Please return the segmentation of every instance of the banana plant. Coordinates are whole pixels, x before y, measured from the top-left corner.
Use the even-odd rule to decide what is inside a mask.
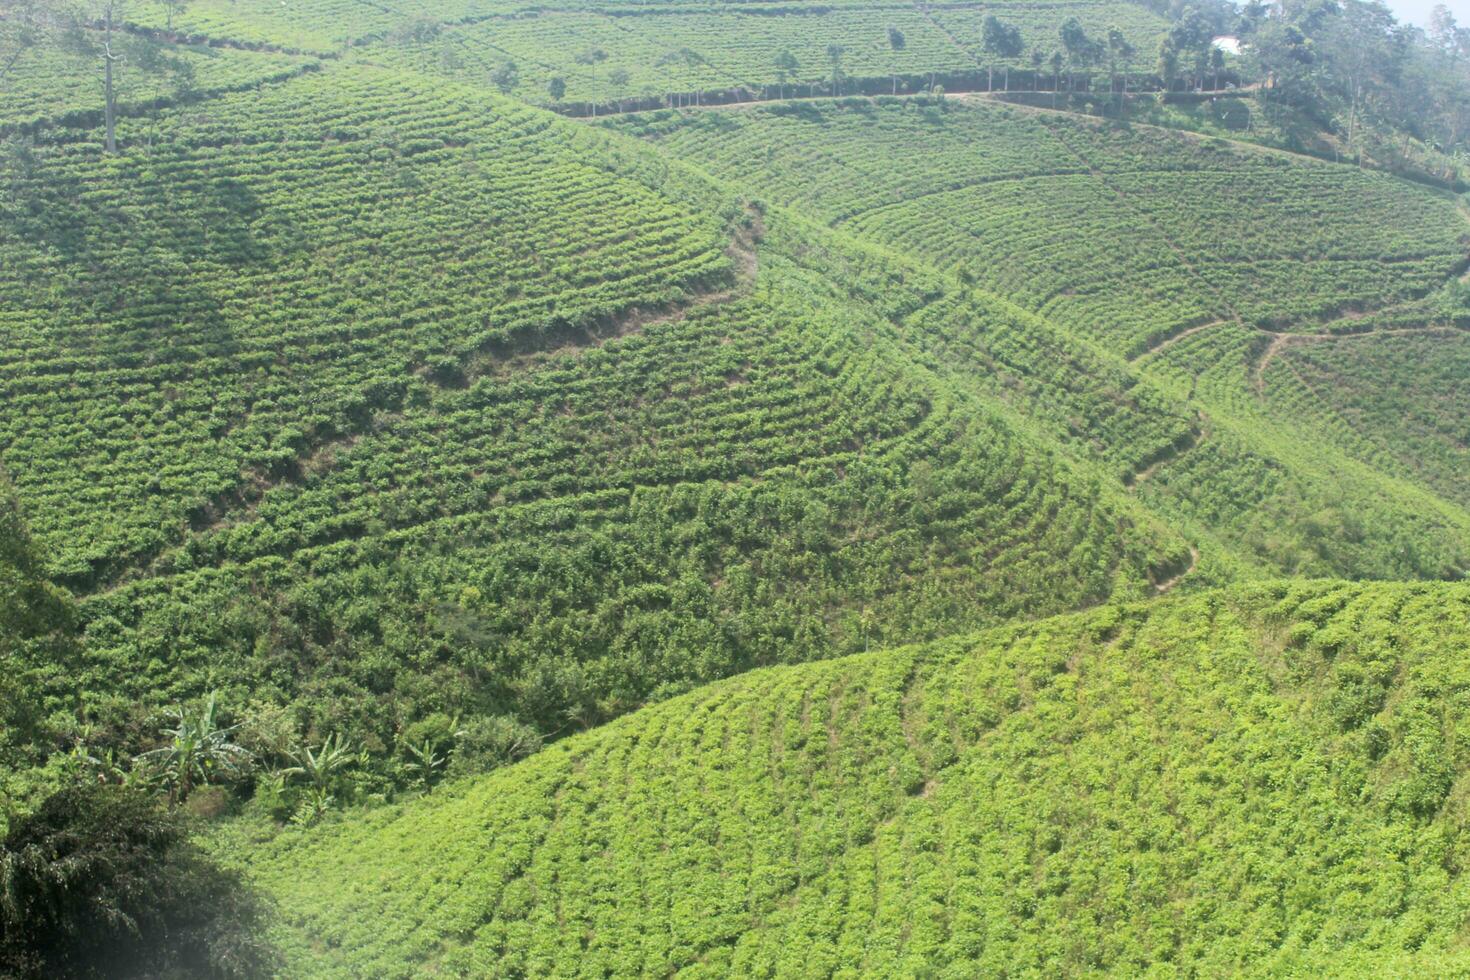
[[[237,727],[220,728],[216,720],[217,698],[212,694],[199,715],[191,717],[180,707],[169,712],[174,722],[173,727],[162,729],[168,740],[166,746],[138,755],[134,761],[157,768],[168,788],[170,806],[184,802],[195,787],[220,778],[235,778],[247,770],[252,761],[252,754],[230,739]]]
[[[305,777],[316,791],[326,791],[345,768],[355,760],[349,741],[335,732],[326,738],[320,747],[314,750],[306,745],[291,753],[290,757],[296,764],[280,771],[286,776],[300,775]]]
[[[436,751],[431,740],[426,739],[420,748],[409,744],[405,747],[410,759],[404,766],[410,774],[422,782],[427,790],[445,766],[447,759]]]

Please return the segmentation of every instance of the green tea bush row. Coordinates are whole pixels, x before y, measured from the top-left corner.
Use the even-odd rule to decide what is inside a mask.
[[[1369,962],[1450,956],[1467,894],[1455,868],[1465,847],[1448,776],[1463,765],[1466,675],[1461,664],[1470,599],[1463,586],[1278,583],[1143,606],[1123,606],[928,646],[744,675],[558,744],[529,761],[398,809],[344,818],[310,835],[288,830],[258,851],[226,847],[288,908],[279,936],[296,970],[321,975],[408,976],[432,968],[474,974],[774,974],[805,971],[962,976],[1024,967],[1041,972],[1316,971],[1351,955]]]
[[[214,501],[237,491],[245,471],[276,479],[313,440],[330,440],[401,404],[412,370],[439,356],[460,357],[493,343],[535,347],[638,307],[656,307],[730,279],[722,215],[692,213],[583,141],[539,137],[539,115],[465,92],[439,96],[412,80],[356,69],[305,77],[261,94],[174,113],[154,141],[107,160],[86,144],[43,145],[7,168],[11,188],[0,222],[0,250],[6,256],[0,290],[10,323],[0,351],[0,383],[7,407],[0,452],[31,506],[37,538],[54,543],[53,566],[84,583],[162,547],[188,520],[209,522]]]

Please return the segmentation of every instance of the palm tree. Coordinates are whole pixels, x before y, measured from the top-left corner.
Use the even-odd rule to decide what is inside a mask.
[[[194,718],[189,717],[182,708],[176,708],[170,713],[175,722],[173,727],[164,729],[162,734],[170,740],[166,746],[138,755],[137,760],[159,767],[169,788],[170,806],[182,803],[197,785],[209,783],[214,777],[239,775],[252,761],[252,754],[231,740],[231,736],[238,726],[219,728],[216,720],[217,698],[211,694],[201,714]]]

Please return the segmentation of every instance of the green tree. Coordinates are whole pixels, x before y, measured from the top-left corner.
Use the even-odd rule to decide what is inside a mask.
[[[1067,18],[1060,27],[1059,34],[1066,55],[1069,79],[1068,92],[1076,91],[1075,74],[1077,68],[1089,66],[1096,60],[1099,45],[1088,36],[1077,18],[1073,16]]]
[[[404,767],[411,777],[423,785],[427,791],[442,773],[447,760],[438,751],[432,740],[427,739],[417,746],[411,744],[404,746],[407,757]]]
[[[834,96],[841,94],[841,88],[843,77],[842,63],[846,50],[844,46],[836,44],[829,44],[825,50],[831,67],[832,91]]]
[[[1003,25],[997,17],[992,14],[986,16],[982,23],[982,49],[987,55],[987,91],[993,91],[993,80],[994,60],[999,54],[1000,47],[1002,43]]]
[[[189,0],[162,0],[163,5],[166,13],[166,30],[172,33],[172,22],[175,16],[183,12],[187,7]]]
[[[796,73],[799,69],[799,62],[789,50],[783,49],[775,56],[774,65],[778,79],[778,98],[784,99],[784,86],[788,78]]]
[[[297,775],[303,776],[314,788],[332,790],[340,777],[356,759],[349,741],[335,733],[327,737],[319,748],[313,749],[305,745],[290,754],[293,765],[282,770],[283,774],[288,776]]]
[[[1008,74],[1010,61],[1020,56],[1024,47],[1024,43],[1019,28],[1003,23],[993,15],[987,15],[982,26],[982,46],[991,59],[987,66],[987,90],[993,90],[993,79],[994,59],[1002,59],[1004,75],[1003,86],[1008,92]]]
[[[904,50],[906,45],[906,37],[897,27],[889,26],[887,30],[887,35],[891,50],[896,53]],[[892,91],[896,96],[897,86],[897,66],[895,61],[895,66],[892,75]]]
[[[1106,47],[1109,59],[1110,91],[1117,92],[1118,88],[1117,82],[1120,63],[1124,69],[1123,91],[1126,95],[1127,83],[1127,71],[1129,63],[1135,52],[1133,47],[1127,40],[1120,28],[1111,25],[1107,32]]]
[[[1158,50],[1157,71],[1162,82],[1165,93],[1172,90],[1174,83],[1178,76],[1179,62],[1179,53],[1170,35],[1166,34],[1161,37]]]
[[[518,68],[517,64],[512,60],[507,60],[498,64],[490,75],[491,82],[502,94],[509,95],[520,83]]]
[[[114,51],[113,37],[116,0],[108,0],[104,8],[105,35],[101,50],[103,62],[104,84],[104,108],[105,148],[108,153],[116,154],[117,150],[116,135],[116,102],[115,79],[116,65],[122,61],[122,57]]]
[[[609,73],[608,80],[620,113],[623,108],[623,102],[630,79],[630,74],[626,69],[616,68]]]
[[[36,0],[21,0],[11,6],[7,12],[7,22],[12,29],[5,35],[0,37],[0,85],[2,85],[25,54],[39,50],[44,40],[46,19],[41,16],[44,12]]]
[[[189,840],[181,815],[161,810],[148,796],[131,787],[81,783],[52,794],[30,815],[14,820],[0,847],[0,974],[9,977],[97,977],[134,976],[253,977],[274,973],[274,956],[262,937],[264,907],[237,873],[222,870]]]
[[[554,102],[560,102],[566,94],[566,84],[564,78],[558,76],[551,78],[548,84],[548,93]]]

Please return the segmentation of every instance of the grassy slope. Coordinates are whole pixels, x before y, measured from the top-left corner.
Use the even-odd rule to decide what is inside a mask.
[[[493,341],[537,347],[550,335],[729,282],[728,235],[717,204],[700,212],[685,205],[672,187],[651,188],[612,158],[582,148],[572,127],[546,128],[551,117],[493,97],[377,70],[319,72],[213,103],[207,113],[182,108],[154,120],[126,120],[122,130],[129,152],[108,160],[95,144],[42,140],[26,156],[5,164],[10,192],[0,206],[0,304],[6,324],[0,378],[9,410],[0,426],[3,454],[56,568],[91,586],[125,562],[142,562],[177,535],[163,528],[190,520],[206,525],[213,501],[238,489],[244,470],[265,473],[401,397],[406,377],[434,357],[458,357]]]
[[[986,55],[982,42],[983,18],[994,11],[976,9],[920,10],[875,3],[824,4],[799,14],[793,6],[620,4],[597,10],[556,10],[487,19],[424,36],[391,38],[367,48],[363,56],[483,83],[498,66],[514,61],[518,69],[517,96],[538,104],[551,104],[548,82],[558,76],[566,82],[565,101],[610,103],[627,98],[662,99],[673,93],[742,89],[753,95],[812,94],[831,82],[830,45],[841,45],[846,91],[859,84],[867,91],[914,91],[933,74],[981,80],[989,68],[1030,71],[1032,51],[1048,53],[1059,45],[1057,25],[1074,15],[1092,37],[1105,37],[1109,26],[1117,26],[1140,51],[1154,45],[1166,26],[1159,16],[1131,3],[1082,2],[1029,8],[1022,4],[997,11],[1003,21],[1021,30],[1024,49],[1013,59]],[[798,64],[782,78],[774,64],[780,52],[790,52]],[[892,47],[889,29],[902,33],[902,48]]]
[[[1465,586],[1314,583],[1263,584],[1090,612],[935,644],[746,674],[565,741],[514,767],[397,808],[346,817],[317,831],[252,838],[248,827],[226,845],[281,902],[283,942],[299,975],[663,973],[683,969],[694,975],[848,972],[963,976],[994,971],[1195,973],[1465,968],[1460,931],[1467,909],[1466,732],[1470,730],[1470,589]]]
[[[789,50],[799,62],[784,83],[812,86],[830,79],[829,44],[843,46],[842,70],[851,81],[872,81],[899,75],[912,87],[931,72],[979,74],[987,67],[1029,69],[1032,50],[1051,51],[1059,46],[1058,24],[1075,15],[1092,37],[1104,37],[1109,26],[1118,26],[1141,52],[1151,46],[1166,24],[1141,5],[1113,0],[1069,0],[1065,3],[1017,4],[1000,11],[1001,18],[1021,30],[1025,48],[1017,58],[999,59],[984,53],[980,32],[986,11],[962,8],[920,11],[868,0],[820,3],[567,2],[548,8],[525,0],[410,0],[387,6],[344,0],[314,0],[284,5],[275,0],[194,0],[173,17],[178,34],[332,55],[356,44],[365,59],[443,73],[462,81],[486,85],[490,72],[508,61],[518,65],[518,96],[540,104],[552,103],[547,84],[555,76],[566,80],[566,101],[610,103],[618,99],[738,88],[756,91],[777,84],[776,53]],[[127,12],[131,22],[156,30],[166,24],[167,8],[155,0],[141,0]],[[903,33],[903,45],[895,49],[888,36],[890,27]],[[622,85],[613,81],[619,71],[628,74]]]

